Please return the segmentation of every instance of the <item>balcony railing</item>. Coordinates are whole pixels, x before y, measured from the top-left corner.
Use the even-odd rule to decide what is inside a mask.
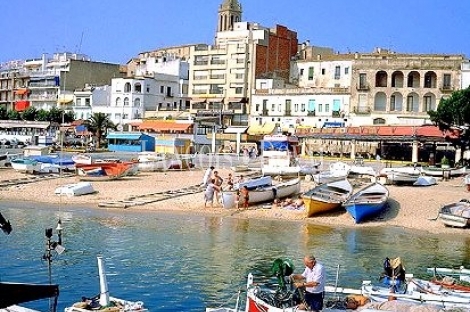
[[[353,110],[354,113],[359,114],[370,114],[371,112],[371,111],[370,107],[354,107]]]
[[[357,90],[360,91],[368,91],[370,90],[370,86],[366,84],[361,84],[357,85]]]
[[[440,86],[439,90],[441,91],[439,92],[446,93],[451,93],[455,90],[454,89],[452,86],[448,85],[443,85],[441,86]]]

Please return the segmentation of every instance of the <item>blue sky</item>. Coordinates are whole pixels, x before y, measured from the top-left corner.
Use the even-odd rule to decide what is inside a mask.
[[[0,62],[37,57],[44,53],[49,54],[66,51],[86,54],[94,60],[123,64],[140,52],[171,46],[198,43],[213,43],[217,18],[217,10],[223,0],[186,0],[174,1],[152,0],[127,1],[115,0],[16,0],[2,2],[2,17],[0,21]],[[311,45],[330,47],[339,52],[370,52],[376,47],[388,48],[397,52],[463,54],[470,58],[470,21],[470,6],[466,0],[397,0],[393,1],[379,0],[298,0],[294,1],[270,0],[239,0],[243,8],[243,20],[253,22],[269,27],[281,24],[297,32],[299,42],[309,40]]]

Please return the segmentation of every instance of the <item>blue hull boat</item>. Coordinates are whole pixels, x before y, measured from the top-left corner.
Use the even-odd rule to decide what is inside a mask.
[[[355,219],[355,223],[359,223],[366,219],[376,215],[383,211],[387,206],[387,201],[389,196],[389,192],[387,188],[383,185],[379,183],[373,183],[368,185],[351,196],[343,205],[349,214]]]

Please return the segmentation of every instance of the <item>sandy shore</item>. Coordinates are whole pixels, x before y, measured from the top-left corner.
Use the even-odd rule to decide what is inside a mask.
[[[389,186],[390,196],[389,202],[390,208],[382,215],[372,221],[356,225],[351,217],[344,210],[312,218],[305,218],[303,211],[296,211],[280,209],[270,209],[265,206],[252,207],[248,210],[225,209],[218,205],[213,208],[204,208],[203,193],[192,194],[141,206],[136,206],[126,209],[139,210],[162,210],[207,215],[227,216],[243,218],[255,218],[293,220],[324,225],[360,227],[395,226],[437,233],[442,233],[468,235],[468,230],[462,229],[445,227],[440,221],[430,220],[436,218],[440,206],[466,198],[470,198],[470,193],[467,192],[462,178],[457,178],[447,181],[439,181],[437,185],[425,187],[395,186]],[[154,172],[141,172],[136,176],[124,178],[120,180],[104,182],[93,182],[93,187],[98,192],[94,194],[72,197],[55,195],[55,189],[59,186],[78,182],[77,177],[65,177],[0,188],[0,201],[21,201],[50,203],[63,205],[86,204],[87,207],[101,209],[121,209],[119,208],[98,208],[98,203],[106,201],[123,200],[131,196],[166,190],[176,190],[182,187],[200,184],[204,171],[195,169],[190,171]],[[0,169],[0,181],[25,177],[25,174],[19,173],[11,169]],[[306,191],[314,186],[313,182],[302,181],[302,190]],[[226,178],[231,169],[219,169],[222,177]],[[238,177],[238,172],[233,174]]]

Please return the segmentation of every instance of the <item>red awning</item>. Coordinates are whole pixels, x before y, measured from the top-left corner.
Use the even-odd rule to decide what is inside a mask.
[[[15,110],[18,111],[23,111],[27,109],[29,106],[30,108],[30,101],[16,101],[15,106]]]

